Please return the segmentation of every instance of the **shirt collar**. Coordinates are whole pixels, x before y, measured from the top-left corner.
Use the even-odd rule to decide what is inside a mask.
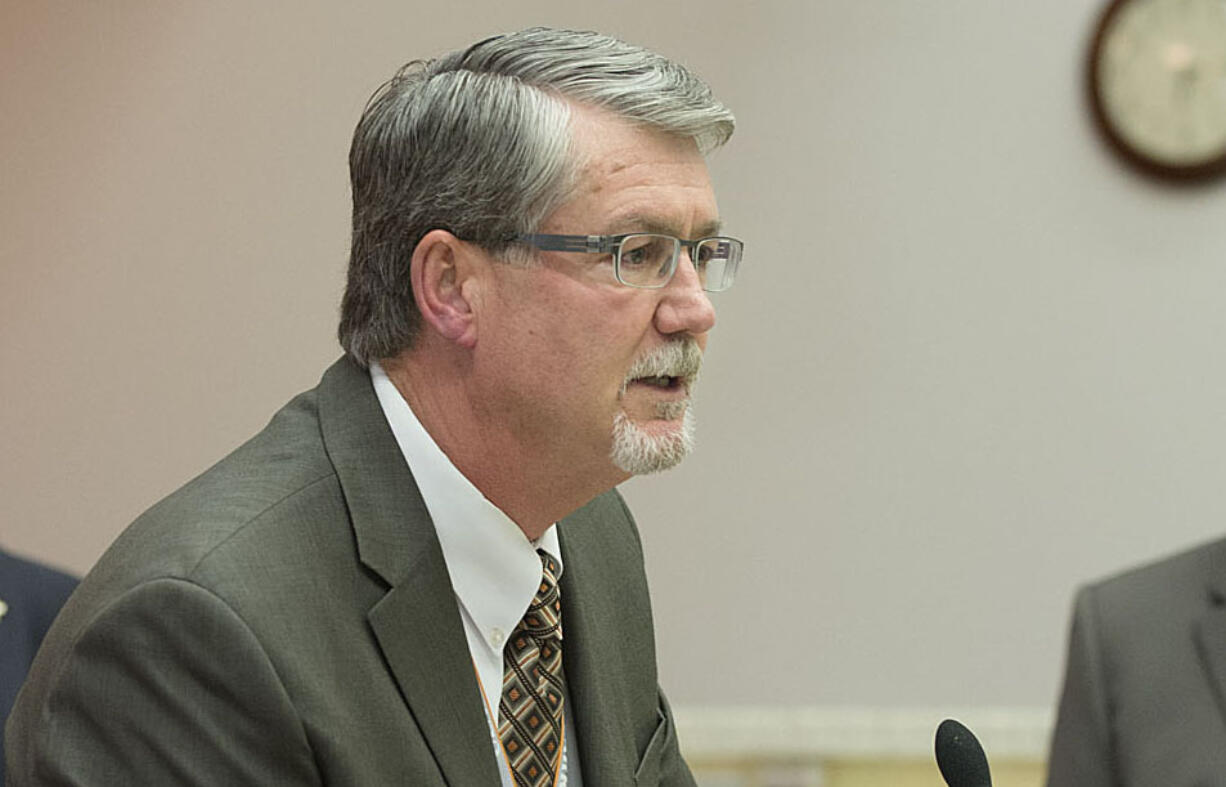
[[[527,609],[540,586],[542,569],[536,549],[543,549],[557,561],[559,579],[563,570],[556,525],[551,525],[535,543],[528,540],[521,529],[505,513],[486,498],[452,463],[431,437],[380,365],[371,363],[370,373],[377,398],[434,523],[455,593],[488,645],[498,652]]]

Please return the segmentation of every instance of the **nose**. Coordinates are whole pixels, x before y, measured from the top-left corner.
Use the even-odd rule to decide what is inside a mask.
[[[672,279],[660,290],[661,294],[655,314],[655,324],[658,331],[665,335],[684,333],[699,335],[709,332],[715,326],[715,309],[702,285],[688,250],[683,249]]]

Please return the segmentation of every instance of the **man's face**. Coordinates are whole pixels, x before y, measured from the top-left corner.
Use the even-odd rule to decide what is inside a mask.
[[[672,280],[662,289],[638,289],[619,284],[614,276],[612,255],[539,251],[541,264],[525,268],[498,264],[489,269],[496,282],[482,309],[477,361],[495,368],[487,398],[534,455],[548,456],[617,483],[630,474],[662,469],[678,462],[688,447],[690,422],[689,393],[716,314],[684,249]],[[656,232],[691,239],[716,233],[719,214],[704,160],[693,142],[633,126],[603,111],[574,107],[571,125],[584,166],[571,199],[547,218],[539,230],[544,233],[586,235]]]

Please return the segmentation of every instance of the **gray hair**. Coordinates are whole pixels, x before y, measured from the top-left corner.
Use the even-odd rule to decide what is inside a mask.
[[[714,98],[708,86],[682,66],[652,52],[597,33],[536,28],[488,39],[435,60],[410,62],[373,94],[356,128],[350,152],[353,210],[352,247],[338,333],[343,348],[361,364],[396,356],[410,346],[421,324],[410,284],[410,258],[423,235],[440,228],[513,262],[516,236],[531,232],[565,200],[580,168],[572,147],[567,100],[611,111],[630,122],[694,140],[704,154],[724,143],[733,134],[734,115]]]

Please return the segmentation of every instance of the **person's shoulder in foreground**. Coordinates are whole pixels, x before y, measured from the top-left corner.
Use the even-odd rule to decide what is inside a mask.
[[[1219,540],[1082,587],[1077,594],[1069,639],[1066,673],[1051,748],[1048,787],[1125,787],[1133,785],[1226,785],[1226,540]]]
[[[690,396],[715,313],[706,292],[730,287],[741,257],[741,241],[723,235],[703,155],[732,134],[733,117],[692,73],[657,55],[599,34],[533,29],[481,41],[437,60],[410,63],[375,93],[357,126],[350,155],[354,205],[353,245],[339,333],[346,352],[314,389],[288,403],[257,437],[139,517],[100,559],[51,630],[7,728],[11,784],[500,784],[694,784],[678,749],[669,707],[658,687],[651,615],[638,532],[615,486],[629,477],[679,463],[693,444]],[[514,636],[488,624],[488,609],[510,610]],[[559,622],[542,627],[545,598]]]

